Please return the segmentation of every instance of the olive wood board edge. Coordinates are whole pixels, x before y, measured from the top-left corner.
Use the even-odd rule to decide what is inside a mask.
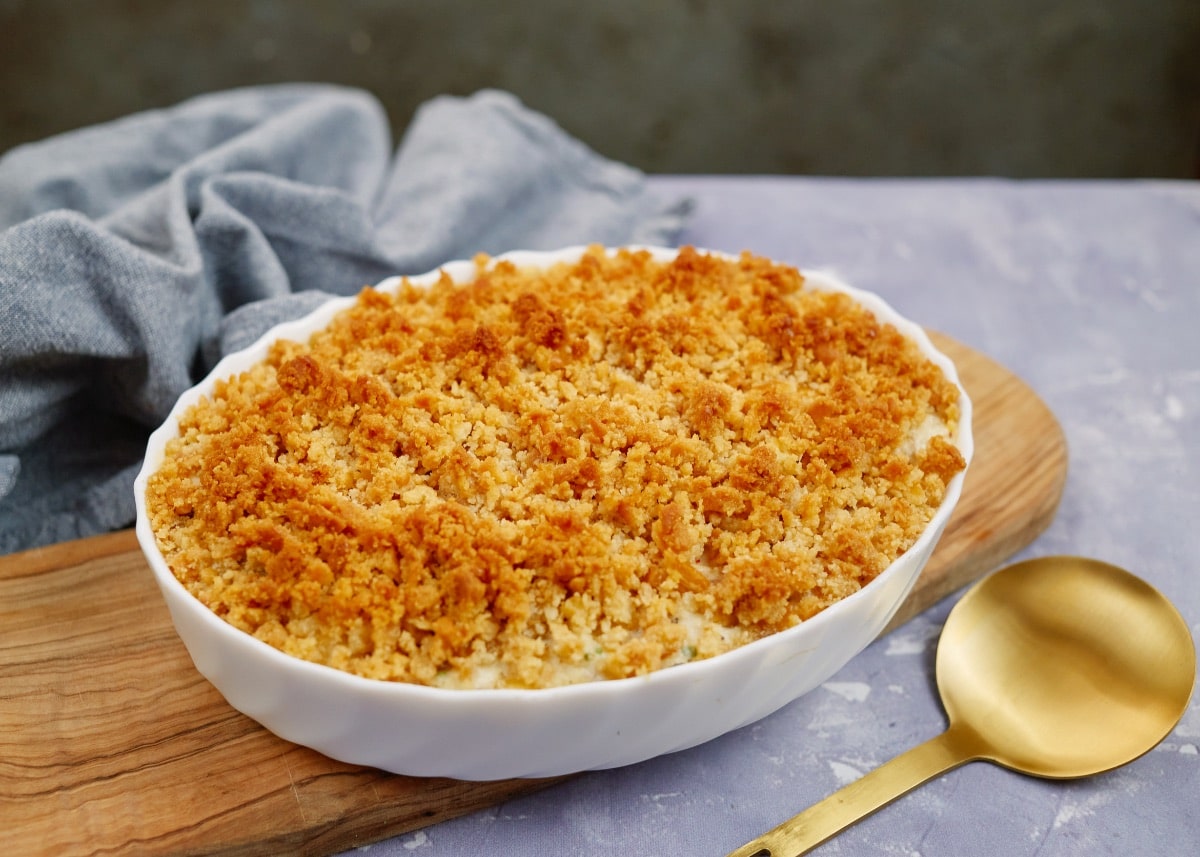
[[[7,854],[331,854],[436,823],[537,790],[561,779],[474,782],[407,777],[342,763],[280,739],[229,706],[195,669],[177,636],[131,530],[0,557],[0,811]],[[936,343],[954,360],[973,402],[976,453],[957,509],[932,558],[888,630],[978,578],[1032,541],[1054,517],[1066,478],[1067,450],[1061,427],[1041,400],[1020,380],[987,357],[946,337],[935,336]]]

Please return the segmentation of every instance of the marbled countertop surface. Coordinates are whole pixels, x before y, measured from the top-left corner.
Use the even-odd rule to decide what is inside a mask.
[[[1182,612],[1195,638],[1200,636],[1200,341],[1200,184],[1177,182],[1014,182],[995,180],[864,180],[773,178],[655,177],[657,187],[693,197],[698,207],[683,242],[728,251],[746,249],[800,266],[833,270],[853,284],[880,294],[902,313],[983,352],[1021,377],[1044,399],[1063,426],[1070,452],[1068,480],[1056,520],[1020,557],[1062,553],[1085,554],[1126,567],[1159,588]],[[870,646],[824,685],[764,720],[693,749],[619,770],[584,774],[524,798],[351,852],[378,857],[461,855],[715,855],[719,856],[946,727],[932,675],[937,638],[957,593]],[[1122,769],[1081,781],[1042,781],[983,763],[970,764],[935,779],[812,852],[833,855],[1191,855],[1200,835],[1200,692],[1178,726],[1155,750]]]

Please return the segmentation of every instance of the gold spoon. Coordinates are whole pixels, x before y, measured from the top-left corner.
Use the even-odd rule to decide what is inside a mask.
[[[1023,561],[989,575],[965,594],[946,620],[937,651],[935,677],[950,724],[944,733],[905,752],[733,852],[727,857],[792,857],[805,852],[926,781],[965,762],[983,759],[1026,774],[1049,778],[1076,778],[1114,769],[1148,752],[1175,727],[1188,705],[1196,673],[1196,651],[1184,619],[1161,592],[1116,566],[1085,558],[1062,556]]]

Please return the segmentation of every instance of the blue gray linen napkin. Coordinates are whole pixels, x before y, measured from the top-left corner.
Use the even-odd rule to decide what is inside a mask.
[[[505,92],[485,91],[468,98],[439,97],[422,105],[394,153],[385,112],[375,99],[362,91],[322,85],[286,85],[218,93],[13,149],[0,159],[0,554],[101,532],[133,523],[132,485],[149,431],[162,422],[178,395],[201,378],[222,354],[248,344],[271,325],[311,309],[331,294],[351,294],[390,275],[420,273],[452,259],[519,248],[548,249],[579,243],[671,243],[683,225],[689,204],[652,195],[639,172],[601,157]]]

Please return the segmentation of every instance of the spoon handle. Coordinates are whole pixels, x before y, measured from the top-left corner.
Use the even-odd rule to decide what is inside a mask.
[[[952,726],[947,731],[903,753],[825,798],[804,811],[730,853],[727,857],[795,857],[817,846],[860,819],[865,817],[935,776],[974,758],[968,741],[959,740],[964,737]]]

